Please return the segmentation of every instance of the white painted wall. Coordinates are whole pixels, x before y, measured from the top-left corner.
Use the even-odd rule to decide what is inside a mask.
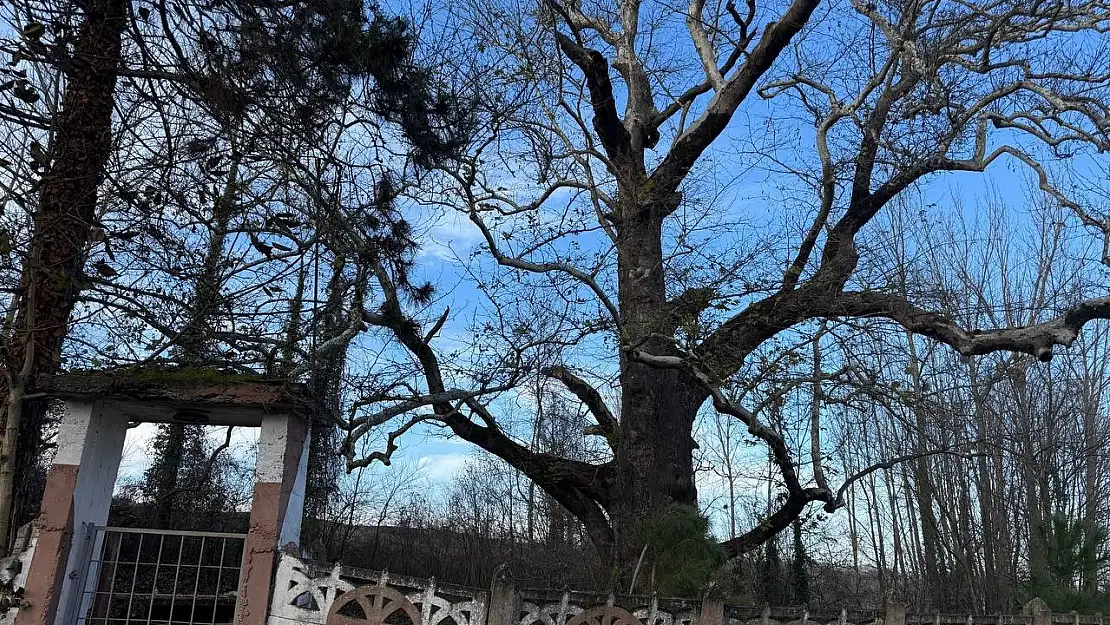
[[[308,467],[309,452],[311,437],[306,434],[300,452],[300,457],[297,466],[297,473],[293,482],[293,488],[290,494],[280,533],[278,546],[283,547],[291,543],[299,545],[303,518]]]

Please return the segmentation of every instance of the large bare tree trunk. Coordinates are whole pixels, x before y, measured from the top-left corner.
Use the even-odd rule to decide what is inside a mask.
[[[681,370],[658,368],[621,356],[621,418],[619,443],[616,451],[618,488],[613,490],[617,498],[609,508],[617,541],[617,561],[626,565],[634,562],[642,546],[634,543],[638,521],[673,503],[697,505],[697,494],[694,482],[692,425],[698,408],[705,398],[697,383]],[[624,344],[645,346],[654,353],[668,353],[675,348],[655,337],[672,335],[667,325],[660,218],[649,210],[625,222],[619,232],[618,269],[620,276],[620,305],[624,315]]]
[[[90,234],[96,220],[97,194],[111,150],[113,101],[121,55],[121,38],[125,25],[126,3],[121,0],[89,0],[78,32],[59,115],[55,121],[54,142],[50,149],[52,160],[42,182],[32,238],[18,293],[15,321],[8,335],[2,393],[6,419],[0,463],[0,540],[7,546],[11,532],[14,488],[33,466],[45,411],[43,404],[22,405],[23,394],[32,389],[34,376],[56,370],[70,315],[77,300]]]

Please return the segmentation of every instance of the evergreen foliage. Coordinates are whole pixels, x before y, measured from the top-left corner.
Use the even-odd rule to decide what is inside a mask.
[[[361,99],[370,114],[397,126],[412,150],[411,157],[419,166],[429,167],[455,154],[468,140],[473,128],[472,106],[463,98],[449,90],[433,71],[415,59],[417,37],[407,20],[386,13],[377,4],[354,0],[315,0],[295,3],[276,11],[270,3],[235,0],[225,0],[213,4],[213,11],[223,11],[237,22],[221,39],[207,32],[199,33],[199,50],[204,59],[200,86],[213,108],[229,119],[240,118],[245,110],[262,111],[268,122],[310,142],[336,122],[335,112],[347,98]]]
[[[1076,611],[1082,613],[1106,612],[1110,607],[1110,594],[1098,586],[1099,575],[1110,561],[1107,545],[1110,536],[1104,527],[1061,515],[1056,515],[1041,528],[1046,548],[1046,566],[1041,570],[1031,571],[1028,586],[1029,597],[1040,597],[1056,612]]]
[[[708,532],[708,519],[692,506],[672,504],[659,513],[642,521],[639,530],[639,543],[647,547],[640,579],[646,575],[651,591],[662,595],[688,597],[699,596],[726,559],[723,548]]]

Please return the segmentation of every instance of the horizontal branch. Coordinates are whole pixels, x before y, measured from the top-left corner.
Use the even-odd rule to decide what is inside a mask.
[[[1055,345],[1070,346],[1086,323],[1098,319],[1110,319],[1110,296],[1082,302],[1068,309],[1058,318],[1033,325],[984,330],[966,330],[945,315],[921,309],[902,297],[878,292],[848,292],[841,295],[830,312],[835,316],[880,317],[891,319],[913,333],[929,337],[949,345],[965,356],[980,355],[1001,351],[1009,351],[1030,354],[1044,362],[1051,360]]]
[[[358,439],[350,434],[343,445],[343,451],[347,461],[347,469],[348,473],[360,468],[369,466],[375,462],[379,462],[386,466],[390,466],[393,453],[397,452],[398,446],[396,441],[403,435],[416,425],[441,418],[435,414],[414,415],[398,428],[387,435],[385,451],[374,451],[356,460],[354,452],[354,441]]]

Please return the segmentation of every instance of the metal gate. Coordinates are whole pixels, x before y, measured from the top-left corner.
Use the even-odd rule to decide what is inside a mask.
[[[245,539],[243,534],[102,527],[92,527],[87,530],[84,545],[84,561],[88,564],[80,569],[76,587],[82,588],[63,623],[76,625],[212,625],[231,624],[234,618]]]

